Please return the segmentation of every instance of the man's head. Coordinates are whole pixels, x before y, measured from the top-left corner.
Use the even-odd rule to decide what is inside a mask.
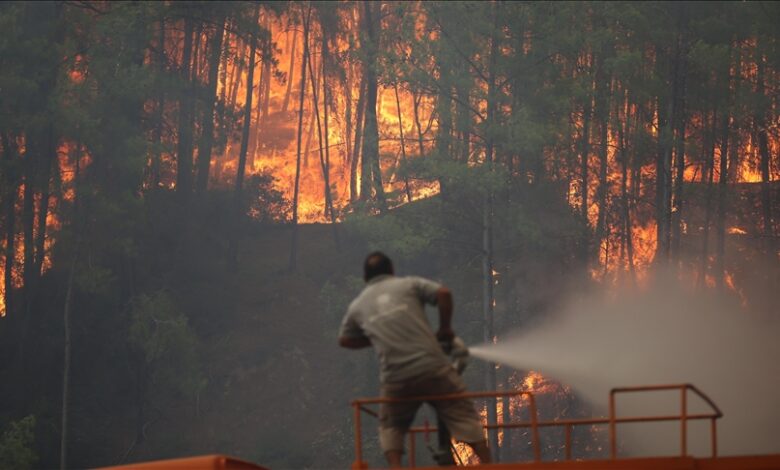
[[[391,275],[395,274],[392,262],[383,252],[376,251],[369,254],[366,258],[364,264],[364,278],[365,282],[369,282],[372,279],[377,276],[386,274]]]

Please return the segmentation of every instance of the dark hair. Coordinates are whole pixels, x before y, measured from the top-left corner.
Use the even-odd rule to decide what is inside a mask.
[[[377,276],[385,274],[394,274],[394,271],[392,261],[383,253],[379,251],[376,251],[369,254],[366,258],[364,264],[364,280],[367,282]]]

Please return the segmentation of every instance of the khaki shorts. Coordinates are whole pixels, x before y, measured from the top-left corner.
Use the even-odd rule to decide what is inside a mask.
[[[435,409],[438,417],[444,422],[455,440],[468,443],[476,443],[486,440],[480,419],[471,400],[467,398],[461,399],[429,402]],[[419,379],[406,383],[383,384],[381,388],[383,397],[397,398],[462,393],[466,391],[461,377],[451,367],[435,375]],[[380,431],[379,435],[380,445],[383,451],[397,450],[403,452],[405,435],[408,431],[422,402],[383,403],[380,410]]]

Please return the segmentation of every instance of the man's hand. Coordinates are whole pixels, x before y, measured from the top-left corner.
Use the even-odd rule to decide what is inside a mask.
[[[440,342],[447,342],[447,343],[451,342],[455,335],[451,327],[448,326],[444,327],[440,327],[436,334],[437,338]]]
[[[365,348],[371,346],[370,338],[366,337],[349,337],[343,336],[339,338],[339,346],[350,349],[358,349]]]

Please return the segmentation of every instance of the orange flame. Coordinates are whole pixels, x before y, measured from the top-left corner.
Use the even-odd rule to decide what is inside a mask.
[[[268,114],[256,122],[258,93],[253,96],[252,127],[248,155],[247,176],[267,171],[276,177],[275,189],[283,193],[288,200],[293,199],[296,166],[298,97],[300,82],[300,65],[303,58],[302,36],[289,33],[283,29],[285,21],[270,21],[270,29],[280,70],[287,72],[293,58],[292,81],[287,113],[281,112],[289,84],[272,77],[270,85]],[[419,156],[419,136],[413,114],[414,98],[410,91],[399,86],[397,103],[394,85],[385,84],[378,87],[377,111],[380,145],[380,164],[383,175],[391,175],[382,183],[386,192],[404,190],[406,182],[397,177],[396,171],[404,154],[411,159]],[[351,135],[347,138],[344,110],[348,106],[346,95],[350,97],[352,105],[352,120],[355,120],[359,91],[360,75],[356,72],[351,74],[350,90],[343,83],[331,76],[327,77],[330,98],[328,132],[329,180],[334,208],[339,211],[349,203],[349,159],[355,146],[354,121]],[[314,108],[311,76],[307,72],[305,104],[303,111],[301,170],[298,209],[299,221],[303,223],[329,223],[329,219],[325,217],[324,178],[320,157],[321,148]],[[222,155],[217,155],[213,162],[211,184],[219,184],[236,173],[239,140],[230,138]],[[320,115],[320,127],[324,133],[324,101],[321,69],[321,32],[315,22],[311,29],[310,47],[312,66],[317,82],[317,105]],[[440,190],[437,182],[409,181],[410,191],[413,201],[437,194]],[[243,71],[240,76],[228,79],[226,84],[219,83],[218,93],[238,79],[235,107],[241,109],[245,101],[247,71]],[[424,129],[433,111],[432,98],[424,97],[419,104],[419,117]],[[349,40],[340,37],[332,54],[342,53],[350,47]],[[263,72],[264,63],[258,62],[253,76],[260,77]],[[234,37],[229,36],[230,46],[240,50]],[[228,65],[227,75],[232,75],[235,67]],[[401,146],[401,131],[404,137],[403,152]],[[402,123],[399,127],[399,104]],[[222,64],[220,74],[225,72]],[[293,42],[297,43],[293,52]]]

